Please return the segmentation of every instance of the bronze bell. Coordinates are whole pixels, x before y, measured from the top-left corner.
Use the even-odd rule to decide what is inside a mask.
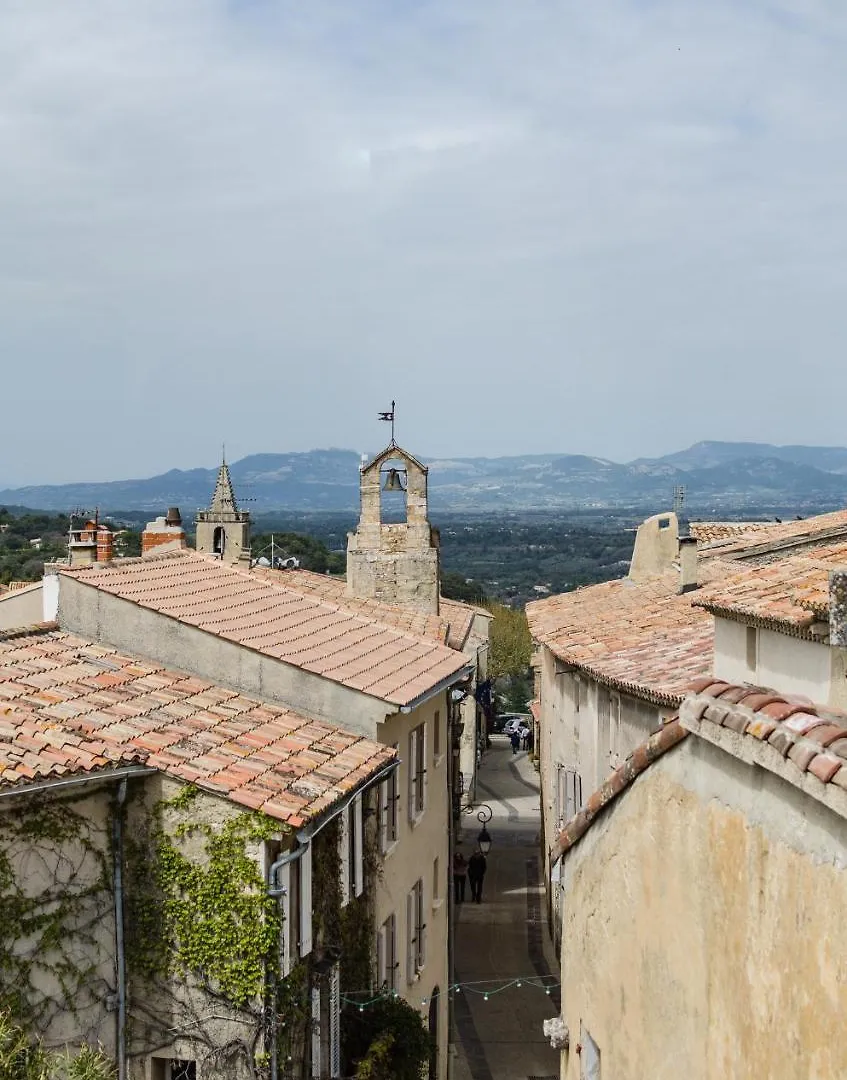
[[[387,473],[385,482],[383,486],[383,491],[405,491],[401,476],[401,470],[394,468],[390,468]]]

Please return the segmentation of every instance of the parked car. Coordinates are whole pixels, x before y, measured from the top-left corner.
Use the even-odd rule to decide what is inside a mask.
[[[530,719],[529,714],[507,713],[505,714],[500,714],[494,718],[490,731],[496,734],[500,733],[509,735],[523,724],[528,724]]]

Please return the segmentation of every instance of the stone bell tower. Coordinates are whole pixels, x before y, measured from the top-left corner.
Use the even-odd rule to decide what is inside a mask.
[[[224,460],[219,470],[215,490],[208,510],[198,511],[196,519],[196,551],[215,555],[225,562],[250,566],[250,513],[238,510],[228,466]]]
[[[356,532],[348,534],[347,561],[347,596],[405,606],[428,613],[439,613],[440,576],[438,531],[431,527],[428,517],[427,468],[392,441],[388,447],[360,469],[360,518]],[[385,521],[384,495],[398,497],[405,504],[401,521]]]

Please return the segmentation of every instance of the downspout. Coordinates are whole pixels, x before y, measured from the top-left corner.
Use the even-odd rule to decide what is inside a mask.
[[[298,846],[278,858],[268,869],[266,885],[268,896],[276,900],[279,905],[286,891],[277,885],[277,874],[281,868],[301,858],[313,839],[322,828],[340,814],[356,795],[368,789],[385,778],[400,766],[400,759],[395,759],[382,768],[361,787],[352,792],[332,808],[332,813],[297,832],[296,839]],[[270,1014],[268,1028],[268,1039],[270,1043],[270,1080],[278,1080],[279,1071],[277,1037],[278,1032],[275,999],[276,978],[269,972],[266,983],[269,1001]],[[280,923],[280,933],[279,948],[282,944],[282,926]]]
[[[268,1026],[268,1039],[270,1043],[270,1080],[278,1080],[278,1034],[276,1000],[276,976],[269,966],[266,985],[268,994],[269,1021]],[[309,843],[306,843],[280,857],[269,867],[267,875],[267,895],[277,901],[278,909],[282,906],[281,902],[286,892],[277,885],[277,873],[282,867],[300,859]],[[280,933],[278,949],[282,949],[282,912],[280,918]]]
[[[117,972],[117,1046],[118,1080],[126,1080],[126,973],[124,929],[123,858],[123,815],[127,791],[127,778],[122,778],[117,788],[113,821],[114,877],[114,908]]]

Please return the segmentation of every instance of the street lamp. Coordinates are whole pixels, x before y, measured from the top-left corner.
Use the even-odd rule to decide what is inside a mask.
[[[492,841],[486,827],[487,823],[492,819],[492,813],[491,808],[484,804],[484,807],[478,811],[477,816],[482,826],[477,842],[480,852],[485,856],[489,855]]]

